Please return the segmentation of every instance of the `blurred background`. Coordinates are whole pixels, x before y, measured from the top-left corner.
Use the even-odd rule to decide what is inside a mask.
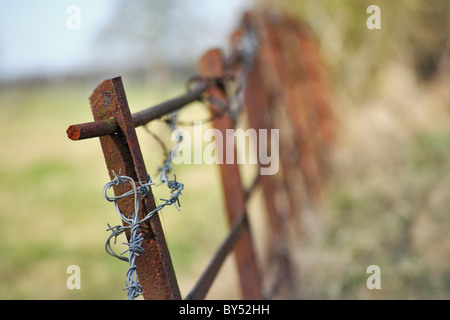
[[[124,284],[127,264],[109,257],[104,251],[107,223],[120,224],[113,206],[102,197],[102,186],[109,180],[98,139],[71,142],[64,133],[69,125],[92,121],[88,98],[96,86],[107,77],[122,76],[130,108],[135,112],[183,93],[187,79],[197,73],[197,61],[203,52],[216,46],[228,51],[228,38],[246,10],[267,9],[287,14],[308,24],[317,36],[333,93],[332,106],[339,122],[338,139],[330,156],[331,172],[323,200],[306,237],[294,244],[299,288],[293,299],[450,299],[450,293],[450,76],[450,3],[445,0],[417,1],[371,1],[207,0],[133,1],[31,1],[4,2],[0,8],[0,273],[0,299],[126,299]],[[181,214],[172,208],[163,211],[162,220],[183,296],[188,293],[227,231],[219,178],[217,168],[211,165],[180,165],[175,168],[177,178],[185,184]],[[229,258],[207,298],[239,299],[233,261]],[[149,174],[154,175],[165,158],[160,146],[142,127],[138,134]],[[375,3],[381,8],[381,30],[368,30],[366,7]],[[381,290],[368,290],[366,267],[375,264],[381,267]],[[78,265],[81,270],[81,290],[67,290],[68,265]],[[161,122],[148,127],[170,145],[170,131]],[[204,119],[208,114],[201,104],[193,104],[183,115]],[[264,228],[256,222],[255,239],[261,253],[265,246]],[[168,195],[166,189],[155,187],[156,197]],[[259,209],[257,196],[250,206]]]

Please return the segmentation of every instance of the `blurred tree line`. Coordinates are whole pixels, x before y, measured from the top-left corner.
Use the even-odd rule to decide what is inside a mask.
[[[115,17],[98,39],[101,46],[120,48],[123,57],[137,64],[137,68],[150,68],[160,74],[178,72],[188,73],[195,72],[196,61],[202,52],[213,46],[224,47],[228,41],[229,33],[238,22],[245,6],[260,9],[268,8],[303,20],[313,29],[320,41],[323,54],[333,76],[334,83],[341,83],[345,78],[345,86],[353,92],[369,89],[377,77],[377,73],[390,63],[397,61],[410,64],[420,79],[428,80],[449,70],[449,59],[450,2],[446,0],[432,0],[428,1],[416,0],[328,0],[306,1],[278,0],[240,1],[170,0],[160,1],[156,0],[127,2],[118,0]],[[366,26],[366,21],[370,14],[366,13],[367,6],[377,4],[381,10],[381,30],[369,30]]]
[[[231,31],[238,23],[241,17],[242,6],[250,2],[246,0],[209,1],[205,0],[163,0],[131,1],[116,0],[116,11],[114,17],[99,36],[97,46],[103,50],[112,53],[111,49],[122,52],[117,58],[122,62],[124,58],[133,61],[127,61],[132,68],[144,70],[148,73],[156,74],[161,78],[179,75],[185,78],[196,72],[196,62],[203,52],[213,47],[223,47],[227,44]]]

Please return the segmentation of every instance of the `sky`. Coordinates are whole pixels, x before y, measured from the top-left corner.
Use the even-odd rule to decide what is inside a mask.
[[[94,53],[94,43],[101,32],[114,16],[117,1],[107,0],[41,0],[37,1],[27,0],[16,0],[12,1],[3,1],[0,7],[0,81],[36,76],[52,76],[86,68],[93,63],[92,59],[100,59]],[[208,1],[209,8],[215,7],[216,12],[220,12],[226,9],[229,14],[235,14],[249,1],[241,0],[215,0],[214,2]],[[73,4],[79,9],[78,13],[69,9]],[[191,1],[196,4],[200,0]],[[227,23],[225,18],[221,23]]]
[[[87,0],[69,1],[41,0],[37,1],[23,0],[2,2],[0,9],[0,79],[19,78],[37,74],[44,75],[49,75],[68,71],[86,61],[89,56],[91,44],[100,28],[107,23],[111,16],[113,11],[107,0],[99,0],[91,1]],[[67,10],[70,5],[76,3],[80,9],[80,29],[68,29],[67,22],[71,15]]]

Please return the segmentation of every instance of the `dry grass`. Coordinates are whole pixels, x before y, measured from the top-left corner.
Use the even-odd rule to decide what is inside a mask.
[[[355,106],[350,101],[340,100],[336,108],[340,123],[339,138],[332,157],[333,170],[315,230],[310,238],[299,240],[297,253],[301,287],[300,298],[339,299],[448,299],[450,295],[450,242],[448,236],[450,224],[450,134],[448,78],[426,85],[415,82],[415,76],[407,68],[397,65],[389,68],[378,88],[379,95],[374,99]],[[382,290],[367,290],[367,267],[373,264],[380,266]]]

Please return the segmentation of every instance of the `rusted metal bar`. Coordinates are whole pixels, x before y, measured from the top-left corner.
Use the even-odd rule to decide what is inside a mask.
[[[274,114],[274,120],[279,121],[274,125],[283,127],[283,132],[280,132],[280,161],[282,166],[283,178],[290,208],[290,214],[294,221],[301,223],[299,217],[302,213],[303,208],[308,207],[312,202],[312,197],[316,201],[317,179],[314,157],[315,153],[311,155],[308,138],[307,123],[304,112],[305,107],[299,98],[298,87],[298,78],[304,77],[299,69],[300,57],[294,55],[293,50],[288,47],[289,52],[283,52],[282,41],[286,46],[290,44],[284,39],[286,32],[290,32],[284,17],[270,14],[254,15],[252,21],[256,25],[260,39],[260,47],[261,71],[265,89],[269,96]]]
[[[259,272],[257,267],[254,249],[252,242],[250,229],[248,223],[244,229],[240,238],[235,247],[235,255],[242,293],[244,299],[261,299],[262,297]],[[245,202],[245,194],[240,177],[236,156],[236,152],[234,152],[234,163],[228,163],[220,165],[220,168],[227,211],[228,223],[231,226],[246,213]],[[226,129],[233,129],[233,120],[229,114],[224,114],[220,117],[215,116],[217,113],[222,114],[221,106],[227,101],[224,93],[218,86],[209,88],[205,93],[207,98],[210,98],[208,104],[213,116],[213,126],[221,132],[223,137],[226,137]],[[215,49],[207,52],[200,58],[199,67],[201,76],[205,78],[221,78],[224,74],[224,69],[222,55],[220,50]],[[227,149],[225,145],[218,145],[216,150],[223,155],[225,159]],[[222,102],[217,104],[218,100]],[[225,143],[231,143],[230,140]]]
[[[309,205],[317,202],[320,196],[322,181],[318,156],[317,152],[320,147],[320,141],[317,136],[319,132],[313,102],[311,98],[307,77],[302,62],[297,33],[298,29],[296,25],[292,25],[289,20],[285,20],[278,26],[273,27],[273,33],[278,39],[278,46],[279,58],[283,66],[283,88],[286,100],[286,111],[291,124],[296,134],[294,140],[299,151],[298,162],[302,170],[306,191],[310,200]]]
[[[254,93],[249,93],[249,99],[256,99],[254,103],[250,101],[246,103],[247,108],[253,108],[251,112],[252,116],[248,121],[261,122],[266,128],[280,128],[279,155],[281,174],[276,177],[264,177],[265,184],[270,185],[272,192],[268,191],[267,200],[273,199],[272,203],[266,203],[268,209],[270,221],[279,225],[282,220],[287,220],[289,216],[294,217],[291,222],[298,222],[301,210],[299,203],[303,202],[305,192],[292,192],[293,186],[298,188],[303,186],[303,178],[297,162],[298,154],[298,148],[294,142],[296,133],[293,131],[286,113],[285,99],[283,83],[284,69],[283,63],[279,60],[280,55],[279,48],[277,44],[278,40],[273,30],[268,25],[267,18],[273,23],[279,23],[278,17],[269,17],[265,14],[252,13],[247,17],[258,35],[259,50],[255,63],[255,70],[257,69],[260,74],[259,78],[254,74],[250,76],[248,86],[255,85]],[[262,105],[261,109],[266,109],[266,112],[256,111],[256,105]],[[277,255],[280,251],[275,247],[270,250]],[[287,201],[279,201],[283,198]],[[264,113],[265,117],[261,118]]]
[[[273,268],[275,272],[280,274],[276,276],[280,286],[284,285],[288,287],[293,285],[292,265],[289,254],[287,237],[288,235],[287,225],[288,221],[288,212],[283,208],[277,207],[276,202],[276,198],[280,192],[284,192],[284,187],[280,181],[280,177],[270,176],[261,176],[260,181],[267,214],[270,227],[269,244],[268,250],[269,254],[268,260],[272,262],[273,266],[268,266],[268,269]],[[254,68],[248,80],[246,95],[246,107],[248,115],[249,126],[257,130],[263,129],[270,130],[272,126],[268,107],[266,94],[260,76],[259,67],[259,62],[257,59],[254,64]],[[282,158],[280,162],[285,160]]]
[[[288,225],[289,211],[277,205],[276,200],[280,193],[285,192],[280,174],[260,176],[259,182],[261,186],[270,228],[270,232],[268,236],[268,263],[265,271],[274,270],[276,286],[271,285],[269,291],[265,293],[265,298],[272,297],[276,290],[272,289],[284,287],[290,289],[291,291],[295,290],[293,278],[293,266],[288,248]],[[272,115],[280,111],[270,107],[270,91],[265,86],[262,71],[264,59],[261,56],[262,53],[260,49],[254,60],[252,71],[248,77],[245,96],[245,106],[248,117],[248,123],[250,127],[256,130],[270,130],[274,128]],[[254,17],[250,15],[245,15],[248,24],[252,25]],[[285,159],[281,158],[281,169],[286,168]],[[271,153],[271,145],[267,144],[267,154]],[[256,143],[257,154],[259,154],[260,145]],[[260,46],[267,45],[260,42]]]
[[[209,263],[206,269],[190,293],[186,296],[185,300],[199,300],[204,299],[217,275],[227,256],[233,249],[242,234],[242,232],[247,226],[247,215],[242,214],[240,218],[235,222],[226,238],[222,243]]]
[[[135,128],[136,127],[146,124],[151,121],[159,118],[167,114],[177,110],[189,103],[200,99],[203,93],[211,84],[211,82],[205,81],[200,83],[186,93],[177,97],[154,106],[132,114],[132,122]],[[85,123],[72,125],[68,127],[67,134],[70,139],[75,141],[85,139],[104,136],[113,134],[119,130],[119,126],[116,119],[112,118],[104,118],[106,119]]]
[[[322,142],[325,148],[329,148],[335,138],[336,132],[336,120],[330,106],[331,93],[329,87],[324,67],[319,58],[320,58],[317,42],[317,40],[310,29],[304,27],[298,30],[298,40],[301,60],[307,79],[309,86],[309,90],[317,117],[317,120]]]
[[[103,135],[100,140],[107,168],[110,178],[114,178],[113,170],[117,173],[131,177],[136,181],[148,182],[149,178],[145,166],[131,116],[121,78],[119,77],[103,81],[89,98],[94,120],[99,121],[112,118],[116,120],[119,128],[117,134]],[[143,290],[144,299],[180,299],[181,297],[175,275],[158,214],[154,214],[151,218],[147,220],[141,225],[140,230],[144,238],[142,242],[143,251],[136,257],[137,275]],[[156,207],[151,189],[145,198],[140,199],[138,218],[142,219]],[[129,216],[134,213],[134,197],[126,197],[118,200],[118,207],[124,215]],[[132,189],[127,184],[113,186],[115,194],[120,195]]]

